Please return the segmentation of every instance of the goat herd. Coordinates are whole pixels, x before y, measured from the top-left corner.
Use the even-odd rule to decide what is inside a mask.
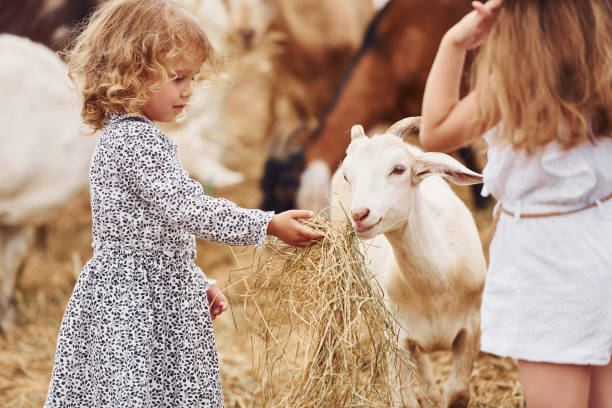
[[[479,355],[479,309],[486,268],[479,232],[471,211],[443,179],[462,185],[479,184],[482,176],[468,168],[479,168],[470,150],[459,152],[464,165],[442,153],[425,153],[409,141],[417,141],[420,105],[426,78],[442,34],[470,8],[470,1],[420,0],[337,0],[329,3],[313,0],[182,0],[206,28],[215,46],[228,55],[228,77],[202,89],[190,108],[188,120],[164,129],[178,142],[181,161],[190,174],[215,192],[226,193],[240,204],[280,211],[289,208],[331,209],[332,222],[345,217],[345,208],[359,237],[372,243],[366,256],[401,324],[400,341],[411,352],[419,375],[427,384],[427,399],[435,406],[467,406],[470,397],[482,406],[521,406],[522,400],[515,376],[499,385],[490,373],[486,379],[476,378],[481,391],[475,391],[473,365]],[[0,141],[0,252],[1,256],[0,321],[0,357],[15,349],[20,326],[39,324],[15,313],[28,307],[27,296],[17,308],[15,295],[20,272],[28,269],[28,263],[45,249],[37,246],[39,231],[88,188],[88,163],[97,138],[83,135],[76,100],[68,80],[66,66],[57,52],[68,43],[70,29],[96,6],[96,1],[0,1],[0,71],[2,137]],[[441,394],[426,354],[441,350],[452,350],[452,369]],[[233,260],[212,257],[208,270],[218,268],[221,282]],[[12,375],[0,376],[0,399],[28,391],[2,383]],[[45,394],[40,386],[38,399],[21,398],[23,406],[35,406]],[[513,364],[493,359],[491,373]],[[408,388],[403,399],[417,406],[417,398]],[[232,197],[233,192],[244,189],[260,193]],[[60,314],[48,328],[54,336],[59,324]],[[50,366],[41,374],[41,385],[48,381]],[[483,203],[462,195],[475,209]],[[397,123],[381,133],[379,124]],[[66,282],[66,302],[74,281]],[[45,276],[39,276],[39,290],[44,290]],[[53,349],[51,344],[47,361],[51,365]],[[383,133],[368,139],[363,127],[371,134]],[[218,347],[223,357],[223,340]]]

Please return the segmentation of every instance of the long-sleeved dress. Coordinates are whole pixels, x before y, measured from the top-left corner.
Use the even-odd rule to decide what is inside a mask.
[[[232,245],[262,245],[272,213],[240,208],[226,200],[205,196],[200,184],[189,178],[176,155],[174,142],[146,118],[113,113],[103,128],[91,162],[90,173],[94,255],[83,268],[67,307],[59,332],[52,376],[45,408],[127,407],[223,407],[223,402],[216,349],[206,295],[208,280],[195,264],[195,236]]]

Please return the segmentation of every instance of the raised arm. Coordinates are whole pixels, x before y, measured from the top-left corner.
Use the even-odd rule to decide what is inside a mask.
[[[476,94],[472,92],[460,100],[460,84],[467,51],[479,46],[486,37],[496,17],[496,12],[501,5],[503,0],[491,0],[484,4],[476,1],[472,3],[474,10],[468,14],[445,34],[442,40],[437,54],[429,74],[424,93],[422,112],[422,125],[420,135],[420,141],[425,149],[435,151],[451,151],[467,144],[479,136],[471,133],[467,125],[477,112],[476,105]]]

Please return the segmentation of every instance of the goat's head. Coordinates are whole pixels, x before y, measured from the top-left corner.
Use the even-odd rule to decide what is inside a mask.
[[[351,199],[349,214],[352,223],[360,238],[367,239],[402,226],[412,215],[413,206],[421,181],[430,176],[440,176],[456,183],[466,185],[482,182],[482,176],[470,170],[446,154],[440,153],[424,153],[418,148],[404,142],[402,138],[414,131],[418,132],[418,118],[409,118],[396,123],[383,134],[367,138],[361,125],[355,125],[351,130],[351,142],[347,150],[347,155],[340,169],[349,188]]]
[[[260,44],[264,35],[272,21],[273,16],[269,6],[260,0],[227,0],[226,3],[228,8],[230,29],[229,32],[229,41],[246,51],[254,48]]]

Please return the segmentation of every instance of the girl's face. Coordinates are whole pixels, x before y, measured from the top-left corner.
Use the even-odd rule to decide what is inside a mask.
[[[176,77],[172,78],[160,87],[159,89],[152,93],[145,105],[141,108],[141,112],[144,116],[153,121],[166,122],[174,121],[177,116],[187,105],[192,94],[191,83],[198,70],[182,61],[180,61],[172,66],[172,70],[177,73]]]

